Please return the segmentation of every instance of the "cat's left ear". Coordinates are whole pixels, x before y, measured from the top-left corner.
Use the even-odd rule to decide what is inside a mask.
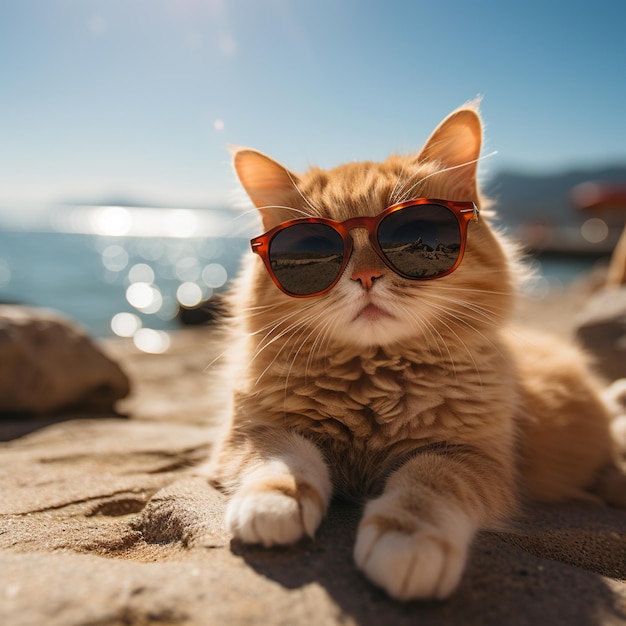
[[[458,200],[477,200],[477,184],[476,180],[477,164],[480,153],[482,141],[482,124],[476,105],[470,104],[450,114],[435,130],[419,154],[418,161],[435,161],[442,170],[447,169],[446,176],[455,192]]]
[[[297,175],[293,173],[276,161],[262,153],[248,148],[235,149],[233,156],[234,167],[241,183],[260,213],[264,228],[268,230],[285,221],[294,217],[293,210],[288,209],[297,207],[301,196],[298,190],[299,179]]]

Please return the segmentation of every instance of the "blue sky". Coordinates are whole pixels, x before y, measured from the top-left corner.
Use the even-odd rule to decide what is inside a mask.
[[[502,1],[286,0],[0,0],[0,204],[97,198],[109,194],[133,196],[166,205],[225,205],[236,186],[227,150],[229,144],[256,146],[297,171],[313,164],[328,167],[347,160],[381,159],[391,152],[417,150],[437,123],[452,110],[480,93],[483,97],[482,111],[487,124],[485,152],[499,151],[485,166],[491,172],[512,167],[534,172],[551,172],[572,166],[591,166],[626,162],[626,3],[618,0],[591,2],[543,0],[510,3]]]

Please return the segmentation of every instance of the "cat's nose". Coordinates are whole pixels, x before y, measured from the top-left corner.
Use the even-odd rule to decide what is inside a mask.
[[[367,269],[362,269],[354,271],[351,276],[352,280],[360,282],[361,286],[364,290],[369,291],[373,287],[374,281],[382,277],[382,272],[378,270],[369,268]]]

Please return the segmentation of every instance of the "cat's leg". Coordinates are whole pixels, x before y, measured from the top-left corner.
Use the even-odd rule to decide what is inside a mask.
[[[246,543],[268,546],[290,544],[305,536],[313,537],[327,509],[332,490],[329,472],[320,452],[313,443],[296,433],[272,430],[248,435],[239,434],[227,441],[221,450],[212,472],[214,482],[232,494],[226,509],[226,525],[234,537]]]
[[[471,540],[478,529],[496,523],[509,515],[514,507],[513,469],[504,462],[490,459],[471,448],[458,448],[440,454],[426,453],[414,457],[391,476],[382,495],[368,503],[358,530],[354,554],[357,565],[372,581],[383,588],[393,597],[400,600],[445,598],[455,590],[463,572]]]

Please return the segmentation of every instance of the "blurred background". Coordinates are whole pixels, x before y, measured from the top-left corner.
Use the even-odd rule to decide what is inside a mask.
[[[538,296],[562,288],[608,256],[622,229],[626,212],[622,189],[626,182],[626,37],[626,3],[535,0],[517,4],[494,1],[250,0],[0,0],[0,301],[58,308],[81,323],[94,336],[131,336],[140,350],[159,353],[168,347],[167,331],[180,325],[179,311],[209,301],[228,286],[251,235],[259,234],[254,215],[241,209],[243,200],[229,162],[228,145],[248,145],[264,151],[298,172],[313,164],[327,168],[349,160],[384,159],[390,152],[416,152],[443,116],[477,95],[483,96],[482,111],[487,124],[481,175],[486,189],[495,199],[502,225],[525,242],[541,272],[530,288]]]

